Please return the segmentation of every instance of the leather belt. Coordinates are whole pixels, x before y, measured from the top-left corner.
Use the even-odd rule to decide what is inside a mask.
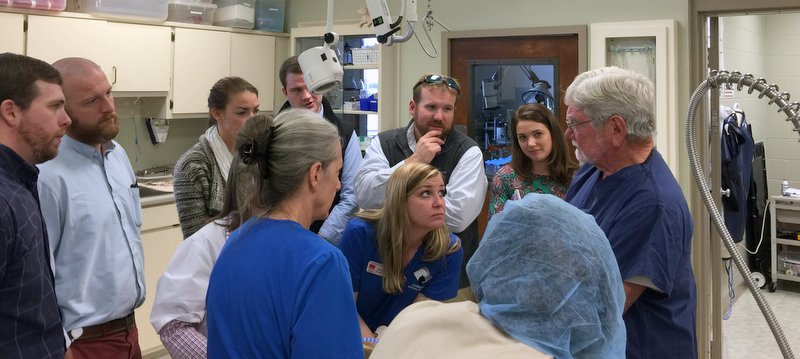
[[[91,326],[83,327],[80,336],[76,340],[96,338],[101,337],[120,332],[124,330],[129,330],[135,326],[135,316],[132,311],[130,314],[122,318],[113,320],[100,324]]]

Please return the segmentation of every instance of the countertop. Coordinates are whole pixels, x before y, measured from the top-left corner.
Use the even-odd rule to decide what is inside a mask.
[[[148,207],[166,204],[174,203],[175,201],[174,193],[170,192],[165,192],[148,189],[140,187],[140,202],[142,208]]]

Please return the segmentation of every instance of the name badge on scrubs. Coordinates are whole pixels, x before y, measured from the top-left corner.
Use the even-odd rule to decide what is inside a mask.
[[[382,277],[383,275],[383,271],[382,264],[374,261],[369,261],[366,268],[367,273],[373,274]]]
[[[414,272],[414,276],[417,280],[418,284],[423,285],[424,285],[432,279],[432,276],[430,272],[427,267],[424,267]]]

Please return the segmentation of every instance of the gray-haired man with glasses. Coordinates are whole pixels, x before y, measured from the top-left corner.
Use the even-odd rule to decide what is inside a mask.
[[[644,76],[631,71],[610,67],[586,72],[578,76],[565,92],[564,101],[568,105],[566,138],[576,145],[576,156],[584,164],[576,174],[566,196],[567,201],[593,216],[608,238],[618,263],[626,296],[623,317],[627,332],[626,358],[697,358],[695,325],[696,319],[696,289],[690,261],[693,222],[682,191],[664,160],[654,146],[655,121],[653,83]]]
[[[487,180],[484,169],[482,152],[475,142],[464,134],[452,130],[455,107],[460,91],[459,83],[453,78],[436,74],[429,74],[421,77],[413,87],[413,98],[409,104],[409,112],[412,118],[408,126],[382,132],[372,141],[367,149],[363,164],[357,175],[355,188],[357,204],[362,208],[371,209],[383,206],[386,183],[395,169],[407,162],[419,162],[432,165],[441,171],[444,177],[447,192],[445,199],[447,225],[461,240],[464,253],[461,276],[461,287],[467,287],[469,283],[463,269],[478,244],[477,217],[483,206],[487,189]]]

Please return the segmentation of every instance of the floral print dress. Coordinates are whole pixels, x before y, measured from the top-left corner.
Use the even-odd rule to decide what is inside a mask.
[[[490,193],[488,213],[490,218],[494,214],[502,211],[506,201],[519,199],[530,193],[534,193],[553,194],[563,199],[566,196],[567,186],[558,183],[554,177],[543,175],[534,175],[531,180],[525,181],[520,178],[511,166],[508,164],[502,167],[496,174],[491,183],[489,190]]]

